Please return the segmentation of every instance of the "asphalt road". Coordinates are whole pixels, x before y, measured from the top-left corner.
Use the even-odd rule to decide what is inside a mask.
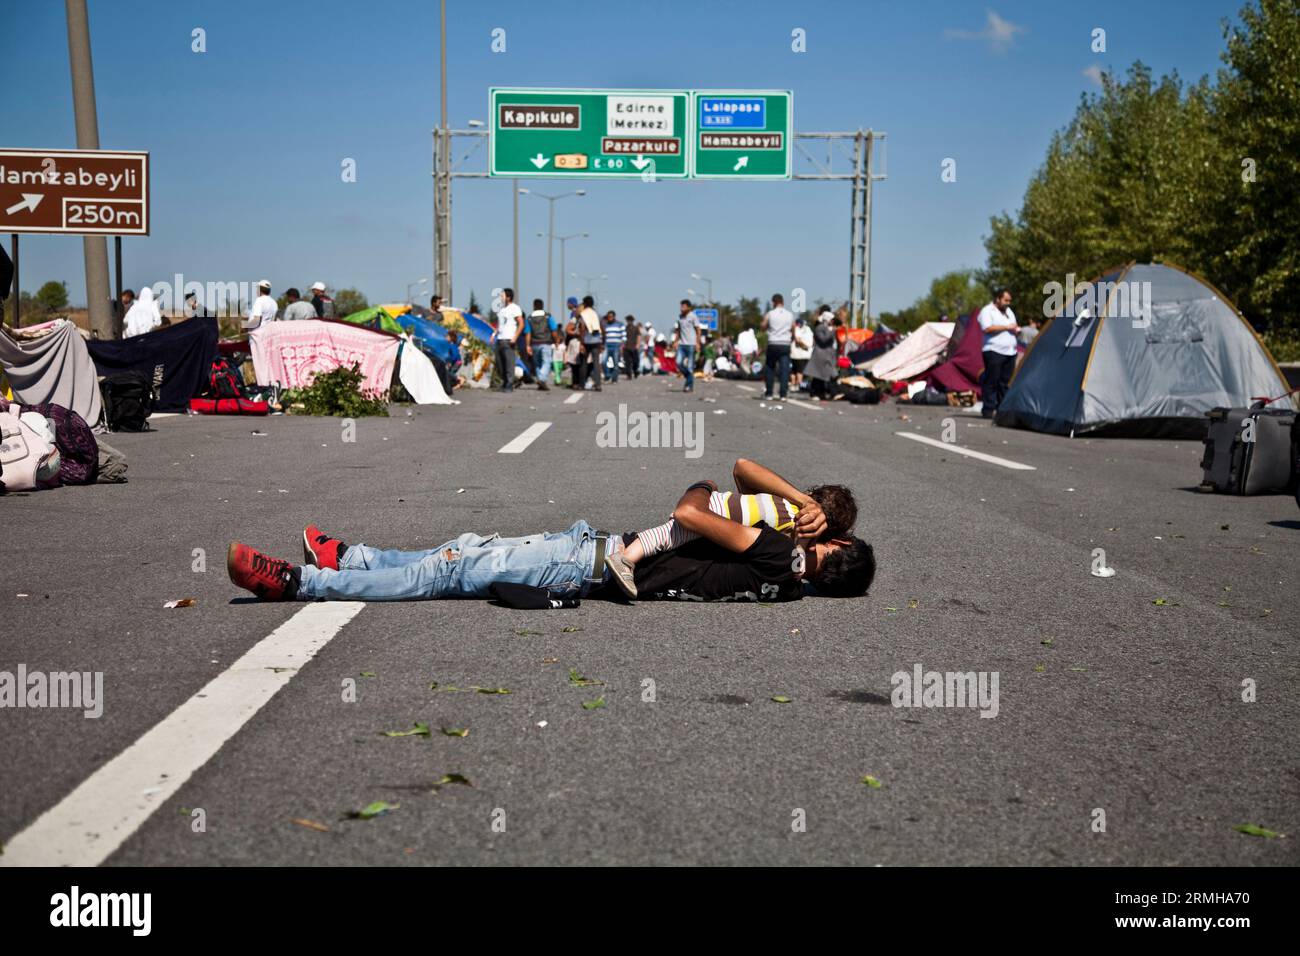
[[[154,807],[105,859],[107,865],[684,863],[1296,865],[1300,840],[1242,835],[1239,823],[1300,836],[1299,512],[1290,497],[1232,498],[1199,494],[1199,443],[1066,439],[1003,429],[949,410],[766,404],[736,382],[700,383],[692,396],[663,378],[620,384],[568,404],[569,391],[468,394],[460,407],[418,409],[358,422],[355,442],[345,443],[337,419],[161,418],[153,433],[111,437],[130,458],[130,484],[66,489],[0,499],[0,670],[103,672],[105,707],[97,720],[68,709],[0,709],[0,837],[16,856],[25,831],[307,605],[251,602],[226,579],[223,551],[232,538],[293,558],[305,522],[378,546],[429,547],[464,530],[519,533],[565,528],[575,517],[612,530],[661,522],[687,484],[703,476],[725,481],[737,456],[756,458],[800,483],[840,481],[853,487],[881,566],[870,596],[854,601],[811,599],[780,606],[586,602],[573,611],[524,612],[475,601],[365,605],[186,780],[166,780],[140,797]],[[623,402],[633,411],[703,412],[704,450],[598,448],[596,415]],[[978,709],[890,707],[891,674],[923,670],[998,673],[998,716],[982,719]],[[94,811],[61,839],[91,852],[120,805],[89,793]],[[537,421],[553,424],[520,455],[497,451]],[[950,417],[956,445],[942,448],[900,438],[899,431],[940,438]],[[371,820],[344,816],[379,799],[401,807]],[[1033,466],[1019,471],[956,453],[959,447]],[[510,694],[431,691],[431,684],[509,688]],[[418,721],[432,736],[383,737]],[[1115,576],[1090,574],[1098,547]],[[190,596],[195,606],[167,611],[164,602]],[[1257,700],[1243,702],[1243,680],[1255,681]],[[575,687],[569,670],[604,684]],[[432,783],[458,773],[472,785]],[[358,699],[342,700],[350,677]]]

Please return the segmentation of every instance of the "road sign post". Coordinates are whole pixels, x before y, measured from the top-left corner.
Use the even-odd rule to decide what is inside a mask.
[[[694,91],[693,96],[692,177],[699,179],[791,179],[792,95],[789,91]]]
[[[718,319],[719,313],[716,308],[696,308],[694,311],[699,326],[712,331],[716,331],[718,327]]]
[[[0,149],[0,232],[82,235],[147,235],[149,231],[149,153],[143,152],[72,150]]]
[[[489,91],[490,131],[489,176],[543,178],[686,178],[689,169],[690,93],[683,90],[550,90],[493,88]]]

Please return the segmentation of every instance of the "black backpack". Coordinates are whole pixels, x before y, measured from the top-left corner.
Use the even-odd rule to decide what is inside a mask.
[[[134,371],[123,371],[105,377],[101,383],[106,425],[110,431],[140,432],[150,430],[147,420],[152,411],[154,400],[151,380],[146,374]]]

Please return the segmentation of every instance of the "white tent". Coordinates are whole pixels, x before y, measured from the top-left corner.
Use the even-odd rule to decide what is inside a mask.
[[[956,326],[954,322],[927,322],[912,332],[891,350],[859,367],[866,371],[874,378],[884,381],[898,381],[916,377],[939,363],[943,357]]]

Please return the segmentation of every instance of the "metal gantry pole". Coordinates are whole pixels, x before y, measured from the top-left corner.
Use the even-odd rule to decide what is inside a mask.
[[[517,297],[520,293],[519,280],[519,203],[518,180],[511,180],[513,203],[513,255],[512,286]]]
[[[862,252],[863,308],[864,324],[871,325],[871,301],[870,297],[871,269],[872,209],[873,186],[874,180],[873,165],[874,131],[868,130],[865,146],[866,158],[866,184],[864,202],[864,214]]]
[[[552,300],[552,287],[551,282],[552,274],[552,253],[554,238],[554,216],[556,199],[548,199],[548,206],[549,210],[548,217],[547,242],[547,296],[548,308]]]

